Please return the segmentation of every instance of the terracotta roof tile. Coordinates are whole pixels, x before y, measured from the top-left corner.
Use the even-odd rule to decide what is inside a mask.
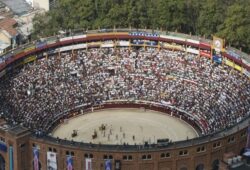
[[[14,19],[10,18],[5,18],[1,20],[0,21],[0,29],[2,29],[6,31],[12,36],[18,35],[17,34],[18,32],[17,31],[14,27],[17,23]]]

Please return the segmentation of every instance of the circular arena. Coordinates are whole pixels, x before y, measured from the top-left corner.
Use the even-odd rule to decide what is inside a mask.
[[[5,165],[5,169],[9,169],[12,161],[10,155],[16,160],[16,166],[22,166],[31,170],[34,166],[34,158],[38,159],[39,167],[43,169],[51,166],[55,169],[65,169],[70,161],[76,169],[83,169],[89,165],[94,169],[104,169],[105,162],[110,161],[115,170],[124,169],[156,170],[217,169],[222,165],[226,155],[240,155],[246,143],[250,109],[250,67],[245,60],[250,60],[246,54],[237,54],[242,56],[240,62],[230,48],[218,47],[211,41],[193,37],[161,32],[153,32],[145,30],[116,30],[112,32],[89,32],[85,34],[57,37],[37,41],[3,55],[0,65],[0,113],[2,125],[1,139],[6,150],[2,155]],[[13,153],[12,149],[20,149],[20,153]],[[25,158],[18,158],[21,153]],[[23,165],[17,162],[25,162]]]
[[[113,109],[103,110],[78,116],[73,118],[58,126],[52,133],[54,137],[65,138],[81,142],[82,141],[94,143],[113,144],[118,144],[123,145],[124,143],[132,145],[137,144],[142,145],[146,142],[150,143],[156,143],[158,138],[159,139],[165,138],[174,141],[179,141],[187,139],[191,139],[197,137],[198,135],[194,128],[185,122],[167,115],[155,111],[147,110],[143,108],[139,109],[128,109],[123,108],[119,109]],[[72,133],[74,130],[77,136],[73,137]],[[96,139],[94,136],[96,133]]]

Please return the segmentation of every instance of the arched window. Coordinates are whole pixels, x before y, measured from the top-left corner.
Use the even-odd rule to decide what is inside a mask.
[[[5,160],[1,154],[0,155],[0,170],[5,170]]]
[[[196,166],[196,170],[204,170],[204,164],[200,164]]]

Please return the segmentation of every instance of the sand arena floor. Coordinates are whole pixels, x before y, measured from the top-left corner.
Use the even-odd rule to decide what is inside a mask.
[[[163,113],[158,112],[150,110],[138,109],[125,109],[112,109],[97,111],[69,119],[68,122],[61,124],[52,132],[52,136],[61,138],[62,139],[66,138],[69,140],[73,139],[74,141],[98,143],[107,144],[123,144],[124,142],[130,144],[144,144],[146,141],[150,143],[156,143],[158,139],[168,138],[173,141],[186,140],[188,135],[189,140],[190,139],[198,136],[197,132],[190,125],[183,121]],[[77,130],[78,135],[72,139],[71,135],[73,130]],[[91,138],[95,130],[97,133],[97,138],[93,139]],[[99,130],[102,124],[106,126],[105,130]]]

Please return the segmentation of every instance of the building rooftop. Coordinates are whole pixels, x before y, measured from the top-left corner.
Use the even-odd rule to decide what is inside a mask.
[[[22,15],[29,12],[32,8],[25,0],[0,0],[0,2],[4,3],[7,6],[17,15]]]
[[[7,130],[12,134],[16,136],[19,136],[24,134],[28,132],[28,129],[21,126],[17,126],[19,125],[12,127],[11,127]]]
[[[15,20],[11,18],[3,18],[5,19],[1,19],[0,22],[0,29],[4,30],[11,36],[16,36],[18,33],[16,29],[13,27],[17,24],[16,20]]]
[[[8,44],[0,40],[0,54],[1,52],[1,51],[9,47],[11,45],[9,44]]]

